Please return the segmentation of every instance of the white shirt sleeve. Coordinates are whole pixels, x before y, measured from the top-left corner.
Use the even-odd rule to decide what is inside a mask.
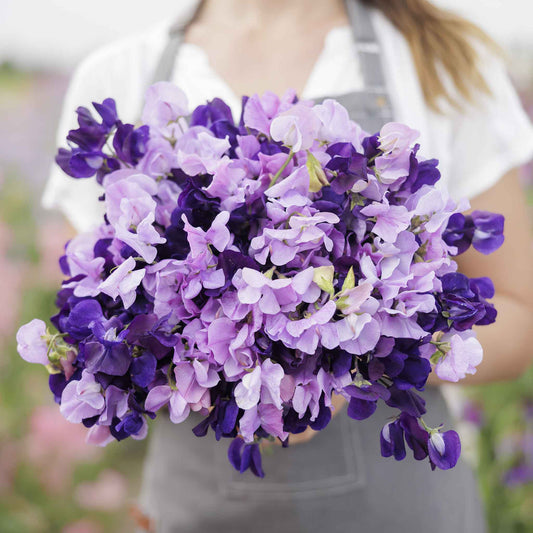
[[[80,106],[87,107],[93,112],[93,116],[98,117],[92,106],[92,102],[101,102],[106,98],[112,98],[116,100],[119,118],[124,122],[136,123],[140,116],[144,94],[149,84],[159,56],[165,43],[169,21],[151,29],[139,36],[129,37],[102,47],[83,60],[73,74],[64,101],[56,139],[57,147],[67,147],[66,138],[68,131],[78,127],[76,109]],[[95,178],[77,179],[67,176],[54,162],[42,199],[42,206],[49,209],[59,209],[77,231],[87,231],[101,222],[104,211],[103,204],[97,200],[104,190],[97,183]]]
[[[101,187],[97,184],[95,178],[76,179],[66,175],[59,166],[54,163],[51,169],[49,179],[46,185],[42,199],[42,204],[45,208],[61,210],[77,231],[85,231],[101,220],[102,207],[98,201]],[[69,130],[77,128],[77,116],[75,112],[76,108],[80,106],[91,107],[91,101],[102,101],[107,95],[107,84],[102,69],[97,68],[101,60],[99,56],[92,55],[80,64],[72,76],[64,101],[56,138],[56,146],[61,147],[67,147],[66,138]]]
[[[489,189],[510,170],[528,162],[533,156],[533,127],[508,76],[502,59],[493,55],[484,54],[481,58],[480,65],[491,92],[490,96],[482,93],[472,104],[467,104],[463,110],[450,112],[449,131],[448,185],[454,196],[472,198]]]

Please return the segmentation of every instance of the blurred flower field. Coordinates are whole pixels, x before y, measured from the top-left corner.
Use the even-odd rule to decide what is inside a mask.
[[[2,302],[0,309],[0,532],[5,533],[85,533],[130,532],[134,530],[130,509],[137,495],[145,443],[132,441],[102,449],[85,444],[85,430],[64,420],[53,401],[41,368],[34,368],[19,358],[16,352],[15,332],[19,325],[35,316],[46,319],[54,313],[55,293],[61,278],[56,262],[71,231],[59,215],[44,214],[39,207],[39,199],[54,150],[55,127],[66,80],[48,75],[24,75],[4,66],[0,71],[0,136],[2,140],[0,152],[0,291]]]
[[[54,313],[54,298],[61,279],[57,261],[72,231],[59,215],[43,212],[38,204],[55,149],[55,128],[67,80],[62,76],[39,73],[21,73],[5,65],[0,68],[0,260],[0,454],[0,533],[117,533],[134,531],[132,508],[139,489],[145,443],[130,440],[101,449],[84,444],[85,430],[64,420],[55,406],[42,370],[24,362],[16,353],[15,333],[18,326],[35,317],[46,319]],[[491,533],[525,533],[533,531],[533,374],[532,370],[518,382],[480,387],[466,391],[468,400],[461,410],[465,431],[476,437],[474,451]],[[530,165],[524,172],[524,184],[533,207],[533,169]],[[524,93],[524,103],[533,116],[533,87]]]

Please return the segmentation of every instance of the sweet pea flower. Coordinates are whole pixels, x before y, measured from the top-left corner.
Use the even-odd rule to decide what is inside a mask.
[[[286,346],[300,350],[307,354],[314,354],[321,338],[326,331],[323,326],[328,323],[336,312],[336,306],[333,301],[329,301],[313,313],[305,313],[303,318],[299,320],[289,320],[285,315],[276,315],[271,317],[267,317],[265,324],[265,330],[270,337],[275,340],[281,340]]]
[[[255,94],[247,99],[244,105],[243,114],[244,123],[246,127],[256,130],[266,135],[269,135],[272,120],[278,115],[291,108],[296,95],[294,89],[288,89],[280,99],[275,93],[269,91],[265,91],[262,96]]]
[[[166,81],[160,81],[150,86],[146,91],[145,102],[142,113],[142,122],[148,125],[156,131],[161,130],[165,131],[168,124],[188,115],[188,102],[185,93],[178,87],[174,84]]]
[[[252,367],[255,361],[251,347],[254,342],[254,333],[258,328],[253,325],[243,324],[238,329],[233,321],[225,317],[220,317],[213,320],[207,328],[207,337],[205,340],[205,346],[199,343],[199,347],[203,352],[211,355],[214,360],[223,368],[225,376],[231,379],[244,375],[248,369]]]
[[[127,335],[127,330],[124,330],[117,334],[117,329],[123,326],[116,317],[114,317],[106,323],[101,323],[93,326],[94,338],[85,343],[84,350],[85,367],[92,373],[102,372],[114,376],[123,376],[129,369],[132,359],[129,347],[124,341]]]
[[[16,334],[17,346],[17,350],[20,356],[27,362],[45,365],[49,365],[48,352],[48,346],[47,339],[49,336],[47,332],[46,325],[42,320],[34,319],[32,321],[20,327]]]
[[[264,473],[262,469],[261,452],[257,443],[250,444],[246,444],[242,438],[238,437],[233,440],[228,448],[228,458],[233,467],[242,474],[244,472],[249,468],[255,476],[262,478],[264,477]]]
[[[98,420],[98,424],[104,426],[109,426],[112,424],[114,417],[123,418],[129,409],[128,402],[128,393],[113,385],[109,385],[105,392],[105,407]]]
[[[302,102],[299,102],[286,111],[280,114],[272,120],[270,127],[270,136],[276,141],[281,142],[286,146],[290,147],[293,152],[310,149],[318,135],[321,123],[311,107]]]
[[[154,227],[156,209],[157,205],[153,197],[157,194],[158,187],[156,181],[149,177],[130,170],[121,170],[107,176],[104,185],[106,192],[106,211],[109,222],[114,228],[116,237],[139,253],[147,263],[153,262],[158,252],[153,245],[165,243],[166,239],[162,237]]]
[[[379,149],[384,153],[375,159],[375,167],[380,179],[383,183],[390,184],[395,182],[396,180],[409,174],[410,165],[411,147],[413,143],[419,136],[419,132],[399,123],[388,123],[382,127],[379,136]]]
[[[397,420],[387,423],[383,428],[380,435],[381,453],[383,457],[388,457],[393,456],[397,460],[402,460],[406,457],[406,452],[404,438],[404,431],[398,418]]]
[[[194,126],[189,129],[178,141],[176,145],[178,166],[188,175],[193,176],[204,173],[214,174],[221,158],[226,151],[230,148],[230,144],[227,138],[223,139],[216,138],[209,129],[201,126]]]
[[[453,329],[443,335],[439,341],[439,350],[444,351],[444,356],[438,361],[435,367],[435,373],[441,379],[447,381],[456,382],[465,378],[467,374],[476,374],[476,368],[481,362],[483,358],[483,349],[472,330],[460,331],[455,331]]]
[[[86,440],[87,444],[89,444],[100,447],[104,447],[106,446],[115,440],[108,426],[96,424],[91,427],[87,433]]]
[[[336,339],[338,339],[338,346],[349,353],[360,355],[366,353],[375,347],[380,337],[380,330],[379,323],[368,313],[352,313],[334,324],[336,331]],[[326,334],[323,333],[323,340]]]
[[[221,211],[215,218],[212,223],[210,228],[206,231],[202,230],[201,228],[192,226],[189,222],[185,214],[181,215],[184,223],[184,230],[187,234],[187,239],[191,249],[191,254],[193,258],[204,252],[207,246],[211,245],[220,252],[224,251],[231,243],[232,239],[232,235],[226,226],[230,217],[230,213],[226,211]]]
[[[189,270],[187,265],[182,261],[172,259],[168,259],[157,262],[159,263],[146,267],[146,274],[142,282],[144,290],[154,298],[154,307],[153,311],[158,318],[168,317],[169,321],[174,324],[181,320],[190,318],[198,313],[198,308],[192,300],[184,298],[184,293],[188,286],[188,276]]]
[[[170,142],[166,139],[159,137],[152,137],[148,139],[146,152],[138,165],[139,170],[144,174],[151,176],[164,176],[169,173],[171,169],[177,167],[177,157]]]
[[[456,464],[460,455],[461,449],[461,444],[458,434],[452,430],[441,433],[437,431],[431,431],[428,443],[428,447],[429,457],[432,465],[444,470],[453,468]]]
[[[259,404],[245,411],[239,422],[239,430],[246,443],[254,442],[254,434],[260,426],[265,431],[274,436],[279,438],[283,441],[288,437],[289,433],[283,430],[283,410],[278,408],[272,404],[267,404],[259,403]]]
[[[128,229],[132,226],[135,227],[151,213],[155,213],[156,203],[154,197],[157,193],[158,187],[156,181],[152,178],[138,172],[133,169],[124,169],[112,173],[107,176],[104,181],[106,209],[106,215],[112,227],[120,223]]]
[[[323,247],[328,251],[333,250],[334,242],[329,236],[332,232],[334,224],[340,220],[334,213],[323,212],[310,216],[291,216],[288,222],[289,228],[285,229],[265,228],[262,233],[251,240],[251,252],[259,263],[264,264],[269,256],[273,264],[279,266],[288,264],[295,258],[298,253],[310,250],[317,250]]]
[[[122,300],[125,309],[129,309],[136,299],[136,291],[143,279],[146,273],[145,269],[134,270],[136,266],[136,262],[134,258],[130,257],[120,265],[99,285],[98,289],[115,300],[120,296]]]
[[[373,227],[372,231],[386,242],[394,243],[400,233],[408,228],[411,220],[411,215],[404,205],[390,205],[385,197],[382,202],[374,202],[360,210],[362,214],[369,217],[376,217],[376,222]]]
[[[284,278],[274,279],[262,273],[250,268],[245,268],[237,271],[233,279],[233,284],[238,290],[238,299],[243,304],[253,305],[257,304],[262,313],[272,315],[284,311],[294,310],[297,304],[302,301],[313,303],[320,295],[320,289],[313,283],[313,268],[306,269],[292,278]]]
[[[74,380],[69,382],[63,391],[61,398],[60,413],[70,422],[75,423],[79,423],[88,418],[101,414],[105,407],[105,398],[101,386],[95,379],[94,375],[86,370],[84,370],[80,380]]]
[[[283,368],[278,364],[267,358],[261,365],[257,365],[252,371],[246,374],[235,388],[235,399],[239,407],[246,410],[251,408],[258,404],[260,399],[262,403],[275,405],[279,409],[281,409],[281,397],[280,386],[284,373]]]
[[[320,119],[321,124],[317,138],[328,143],[343,142],[351,142],[358,152],[363,152],[362,142],[364,138],[368,136],[359,125],[350,119],[347,109],[333,99],[325,99],[322,103],[313,107],[314,114]]]
[[[67,245],[65,249],[65,259],[68,269],[68,273],[73,279],[83,275],[83,279],[74,282],[66,283],[64,288],[74,288],[74,295],[81,298],[89,296],[96,296],[98,293],[98,286],[101,282],[104,269],[105,261],[104,257],[95,257],[94,249],[97,242],[101,239],[112,237],[112,234],[106,226],[101,225],[98,229],[90,233],[82,233],[74,237]]]
[[[247,174],[244,164],[237,160],[233,160],[226,156],[223,156],[214,172],[213,178],[209,186],[205,188],[206,193],[213,197],[218,197],[221,201],[221,208],[226,211],[230,212],[245,201],[247,194],[247,188],[252,187],[256,180],[246,180]]]
[[[499,248],[503,244],[504,240],[503,229],[504,231],[504,219],[503,215],[490,213],[485,211],[474,211],[471,215],[475,228],[472,240],[472,244],[475,249],[486,255],[492,253]]]
[[[155,412],[168,403],[171,422],[177,424],[183,422],[189,415],[191,410],[195,411],[206,410],[210,405],[209,389],[217,384],[219,380],[219,376],[209,365],[206,361],[195,360],[191,362],[187,361],[177,362],[174,370],[175,386],[165,385],[156,386],[150,390],[145,402],[145,410]]]

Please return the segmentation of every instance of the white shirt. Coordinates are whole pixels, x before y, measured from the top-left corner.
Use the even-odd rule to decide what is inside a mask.
[[[425,103],[408,45],[403,37],[380,11],[373,11],[372,15],[382,52],[387,84],[396,119],[420,131],[421,155],[439,159],[442,177],[452,196],[472,198],[493,186],[507,171],[528,161],[533,155],[533,127],[522,107],[500,59],[493,57],[484,57],[480,64],[493,96],[480,95],[475,106],[469,105],[461,112],[451,110],[443,115],[432,112]],[[120,118],[125,122],[138,121],[144,96],[167,39],[169,23],[164,23],[141,34],[115,42],[96,51],[80,64],[73,76],[65,99],[57,137],[58,146],[65,146],[68,129],[77,128],[75,110],[80,105],[91,107],[89,103],[111,97],[116,100]],[[331,29],[325,40],[323,49],[308,80],[301,97],[310,99],[337,95],[363,88],[363,80],[350,26]],[[217,96],[222,98],[230,107],[236,120],[240,117],[240,98],[212,68],[205,52],[199,46],[184,42],[179,49],[175,62],[172,81],[178,84],[188,97],[191,109]],[[60,208],[77,231],[84,231],[101,221],[102,205],[97,199],[101,191],[94,179],[83,180],[68,177],[55,165],[43,195],[43,205],[48,208]]]

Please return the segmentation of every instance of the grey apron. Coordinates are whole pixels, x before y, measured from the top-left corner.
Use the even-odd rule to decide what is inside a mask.
[[[328,427],[308,442],[285,448],[273,446],[263,454],[264,479],[257,479],[250,471],[240,474],[233,469],[226,457],[229,440],[216,442],[212,431],[204,438],[196,438],[191,430],[203,418],[195,414],[179,425],[174,425],[164,414],[153,423],[140,501],[143,512],[154,521],[157,533],[236,533],[359,532],[368,533],[388,531],[446,533],[479,533],[485,531],[482,507],[479,501],[476,482],[469,467],[461,460],[454,470],[432,472],[427,461],[418,462],[409,457],[401,462],[380,457],[379,437],[381,428],[395,412],[383,404],[368,421],[354,421],[347,417],[345,408],[333,418]],[[383,124],[392,120],[393,114],[385,84],[380,51],[368,9],[354,0],[346,0],[346,8],[352,25],[365,83],[365,91],[334,97],[348,109],[350,116],[371,133],[378,131]],[[167,47],[156,70],[155,80],[170,79],[174,60],[186,26],[173,27]],[[433,426],[443,423],[448,429],[452,423],[442,395],[437,389],[429,388],[424,394],[428,407],[427,423]]]

